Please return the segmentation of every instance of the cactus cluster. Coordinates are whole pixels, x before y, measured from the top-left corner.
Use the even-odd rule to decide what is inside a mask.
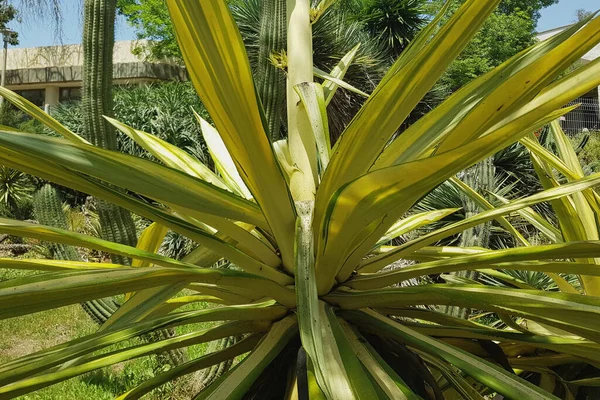
[[[63,229],[68,229],[68,223],[62,207],[62,199],[56,189],[50,185],[46,184],[36,192],[33,198],[33,209],[36,220],[41,224],[55,227]],[[75,247],[61,244],[48,242],[44,244],[48,249],[53,259],[65,260],[80,261],[81,257],[74,248]]]
[[[230,359],[214,365],[209,368],[202,370],[197,378],[199,380],[200,390],[202,390],[207,387],[231,368],[234,359]],[[207,354],[218,351],[236,344],[241,338],[236,336],[232,336],[223,338],[210,344],[206,352]]]
[[[43,225],[51,226],[63,229],[68,229],[68,222],[62,208],[62,200],[60,195],[56,189],[47,183],[46,185],[36,192],[33,199],[34,214],[38,222]],[[85,312],[97,323],[101,325],[117,310],[118,305],[113,299],[107,298],[88,301],[81,304]],[[82,258],[73,246],[49,242],[45,244],[51,254],[52,258],[59,260],[81,261]]]
[[[488,158],[471,167],[464,171],[463,181],[469,186],[479,193],[486,194],[492,192],[494,188],[495,172],[494,162],[492,158]],[[460,243],[460,247],[479,247],[488,248],[491,234],[492,222],[487,222],[466,230],[461,234]],[[470,218],[477,214],[481,211],[478,205],[471,199],[463,194],[462,199],[465,218]],[[451,315],[465,319],[469,316],[470,310],[460,307],[450,306],[446,306],[446,312]],[[461,271],[453,274],[467,279],[476,280],[478,276],[478,271]]]

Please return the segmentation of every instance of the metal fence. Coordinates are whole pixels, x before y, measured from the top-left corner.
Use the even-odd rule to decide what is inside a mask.
[[[580,104],[580,106],[563,117],[561,117],[561,124],[565,133],[573,135],[585,131],[600,131],[600,106],[598,97],[582,97],[566,105],[568,106]]]

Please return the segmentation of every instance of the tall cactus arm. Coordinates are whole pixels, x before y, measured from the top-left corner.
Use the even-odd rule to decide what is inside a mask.
[[[492,158],[488,158],[473,166],[465,170],[463,179],[465,183],[478,192],[485,194],[493,191],[495,178],[495,169]],[[460,243],[460,247],[482,247],[487,248],[489,245],[492,226],[492,222],[488,222],[464,231],[461,236]],[[471,217],[480,212],[478,205],[472,200],[466,196],[463,196],[463,208],[465,212],[465,218]],[[446,306],[446,312],[451,315],[467,320],[470,310],[464,307]],[[475,280],[478,275],[478,271],[460,271],[452,274],[462,277]]]
[[[84,0],[84,25],[83,42],[84,62],[82,103],[84,120],[84,135],[89,142],[97,146],[112,150],[117,150],[116,133],[113,126],[105,120],[103,116],[113,116],[112,86],[113,72],[113,58],[116,0]],[[104,201],[98,201],[97,206],[103,238],[119,243],[135,246],[137,242],[134,223],[130,213]],[[115,255],[112,260],[117,263],[128,265],[130,260]]]
[[[280,69],[275,67],[270,60],[273,52],[280,53],[286,48],[286,0],[263,0],[260,5],[261,9],[260,17],[259,46],[258,64],[256,74],[256,84],[258,93],[263,105],[271,141],[275,141],[280,139],[282,112],[285,105],[286,81],[285,73]]]
[[[97,146],[116,151],[117,146],[116,133],[111,125],[104,119],[103,115],[111,116],[113,108],[112,91],[113,54],[116,4],[116,0],[84,0],[84,21],[83,44],[84,59],[82,104],[83,108],[84,135],[89,142]]]

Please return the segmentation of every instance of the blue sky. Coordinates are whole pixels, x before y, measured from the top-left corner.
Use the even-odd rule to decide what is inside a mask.
[[[62,43],[68,44],[81,42],[81,14],[82,0],[61,0],[64,21],[62,29],[62,40],[56,37],[50,17],[34,19],[25,18],[22,23],[14,22],[10,24],[11,29],[18,31],[20,35],[20,47],[30,47],[43,46]],[[575,17],[575,10],[581,8],[589,10],[594,10],[600,7],[598,0],[560,0],[559,3],[542,11],[542,16],[538,25],[538,30],[543,31],[574,22]],[[117,24],[116,35],[117,40],[133,39],[135,35],[134,30],[120,17]]]
[[[82,29],[82,12],[83,0],[60,0],[62,8],[63,19],[62,30],[62,38],[58,38],[55,33],[55,29],[51,17],[35,18],[23,18],[23,23],[13,22],[8,26],[19,33],[20,44],[16,47],[31,47],[44,46],[63,43],[68,44],[81,43]],[[135,38],[135,32],[122,17],[117,18],[116,37],[117,40],[126,40]],[[13,0],[12,2],[18,6],[19,0]],[[49,16],[49,11],[45,10],[44,14]]]
[[[597,0],[560,0],[559,3],[542,10],[541,14],[542,16],[538,24],[538,31],[543,31],[552,29],[556,27],[567,25],[575,21],[575,11],[578,9],[585,9],[589,11],[597,11],[600,7],[600,2]]]

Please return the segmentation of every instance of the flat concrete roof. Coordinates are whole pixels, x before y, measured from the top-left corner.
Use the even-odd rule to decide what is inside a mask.
[[[82,65],[72,66],[46,67],[11,70],[7,70],[6,81],[6,86],[10,89],[32,87],[47,84],[65,84],[65,86],[79,86],[82,81]],[[119,83],[125,83],[130,80],[132,81],[141,80],[187,80],[187,74],[184,67],[172,64],[168,64],[141,62],[133,62],[131,63],[118,63],[113,65],[113,80]]]

